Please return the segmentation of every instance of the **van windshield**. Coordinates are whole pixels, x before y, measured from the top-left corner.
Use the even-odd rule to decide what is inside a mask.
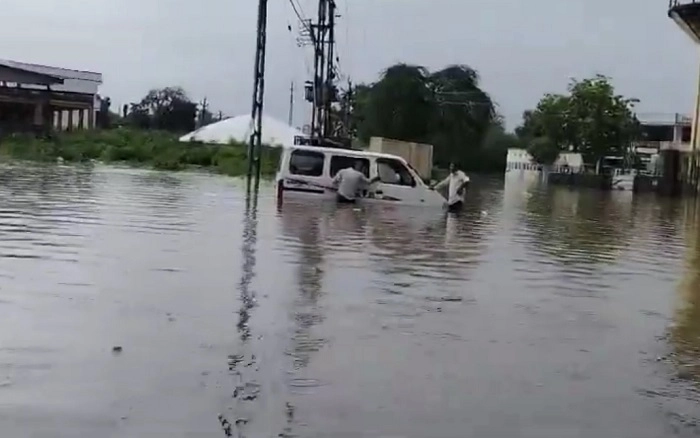
[[[414,180],[415,178],[418,183],[423,183],[423,181],[418,172],[407,160],[406,164],[411,170],[414,174]]]

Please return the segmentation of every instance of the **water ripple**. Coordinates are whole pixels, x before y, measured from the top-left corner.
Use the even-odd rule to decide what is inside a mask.
[[[244,436],[571,436],[658,437],[697,431],[697,389],[700,385],[700,248],[698,211],[691,201],[542,187],[534,181],[474,178],[466,210],[458,216],[415,208],[372,206],[349,207],[289,200],[276,209],[273,188],[265,182],[256,204],[248,204],[240,181],[203,174],[172,174],[127,168],[0,165],[0,343],[0,387],[8,414],[0,415],[0,426],[9,436],[48,435],[57,430],[70,435],[216,435],[227,424]]]

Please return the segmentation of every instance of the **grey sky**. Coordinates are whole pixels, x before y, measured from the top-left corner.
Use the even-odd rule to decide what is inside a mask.
[[[382,69],[396,62],[416,63],[435,69],[453,63],[469,64],[480,72],[484,88],[495,98],[511,129],[519,123],[522,111],[535,105],[542,93],[564,91],[570,77],[582,77],[600,72],[612,76],[619,92],[641,98],[640,113],[691,113],[698,72],[698,49],[666,15],[666,0],[339,0],[340,14],[338,36],[342,71],[357,82],[374,80]],[[150,88],[172,85],[182,85],[196,101],[207,95],[213,109],[220,109],[230,116],[249,112],[250,106],[257,0],[3,0],[3,24],[0,28],[0,58],[103,72],[102,94],[111,96],[116,105],[137,100]],[[290,80],[300,89],[310,65],[310,50],[297,48],[286,24],[297,30],[296,19],[287,0],[270,0],[266,92],[266,113],[285,121],[287,117]],[[305,124],[306,107],[298,92],[294,124]],[[314,15],[315,0],[299,0],[308,17]]]

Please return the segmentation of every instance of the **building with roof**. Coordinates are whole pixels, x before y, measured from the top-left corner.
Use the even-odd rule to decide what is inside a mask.
[[[700,158],[698,154],[698,119],[700,116],[700,78],[698,81],[695,100],[693,107],[693,114],[691,120],[691,133],[689,141],[689,150],[684,160],[679,160],[681,165],[678,172],[684,181],[698,188],[698,178],[700,175]],[[668,15],[696,44],[700,45],[700,0],[669,0],[668,9]]]
[[[100,108],[99,87],[102,83],[102,74],[98,73],[6,60],[0,60],[0,133],[24,131],[44,132],[54,129],[65,130],[94,127],[97,113]]]
[[[658,159],[664,151],[676,151],[688,156],[691,150],[692,118],[677,113],[675,114],[636,114],[640,123],[641,135],[640,139],[632,143],[632,150],[646,170],[656,172],[659,164]]]

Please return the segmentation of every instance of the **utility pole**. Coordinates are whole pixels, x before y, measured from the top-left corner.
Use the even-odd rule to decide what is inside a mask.
[[[289,107],[288,122],[289,126],[293,126],[293,116],[294,96],[294,82],[292,81],[290,85],[290,96]]]
[[[205,122],[205,117],[208,110],[208,102],[206,97],[205,96],[201,103],[201,109],[199,113],[197,127],[198,128],[203,126]]]
[[[313,93],[313,105],[311,125],[311,137],[318,138],[322,137],[324,120],[323,115],[323,102],[324,94],[323,90],[325,83],[325,46],[327,31],[327,8],[328,0],[319,0],[318,9],[317,23],[312,25],[312,34],[314,46],[314,70]]]
[[[335,77],[334,64],[334,49],[335,41],[334,37],[335,19],[335,0],[328,0],[328,20],[327,24],[328,30],[328,38],[326,56],[326,68],[325,79],[322,90],[323,106],[323,122],[322,137],[328,137],[332,135],[331,128],[331,107],[332,103],[335,99],[335,92],[334,81]]]
[[[317,21],[305,20],[301,23],[300,35],[297,41],[299,45],[312,44],[314,56],[314,76],[312,81],[307,81],[305,85],[305,100],[312,104],[310,134],[312,138],[319,139],[330,135],[332,128],[331,122],[332,118],[331,107],[336,98],[334,82],[336,75],[334,63],[336,5],[335,0],[318,0]]]
[[[259,0],[258,12],[255,65],[254,68],[254,85],[251,116],[252,132],[250,139],[247,156],[248,160],[248,188],[251,188],[249,183],[255,166],[256,185],[259,180],[260,172],[260,161],[264,89],[265,63],[266,39],[267,13],[267,0]]]
[[[351,117],[353,109],[354,101],[353,90],[352,85],[352,81],[348,78],[348,88],[346,96],[344,119],[345,132],[348,138],[352,138]]]

